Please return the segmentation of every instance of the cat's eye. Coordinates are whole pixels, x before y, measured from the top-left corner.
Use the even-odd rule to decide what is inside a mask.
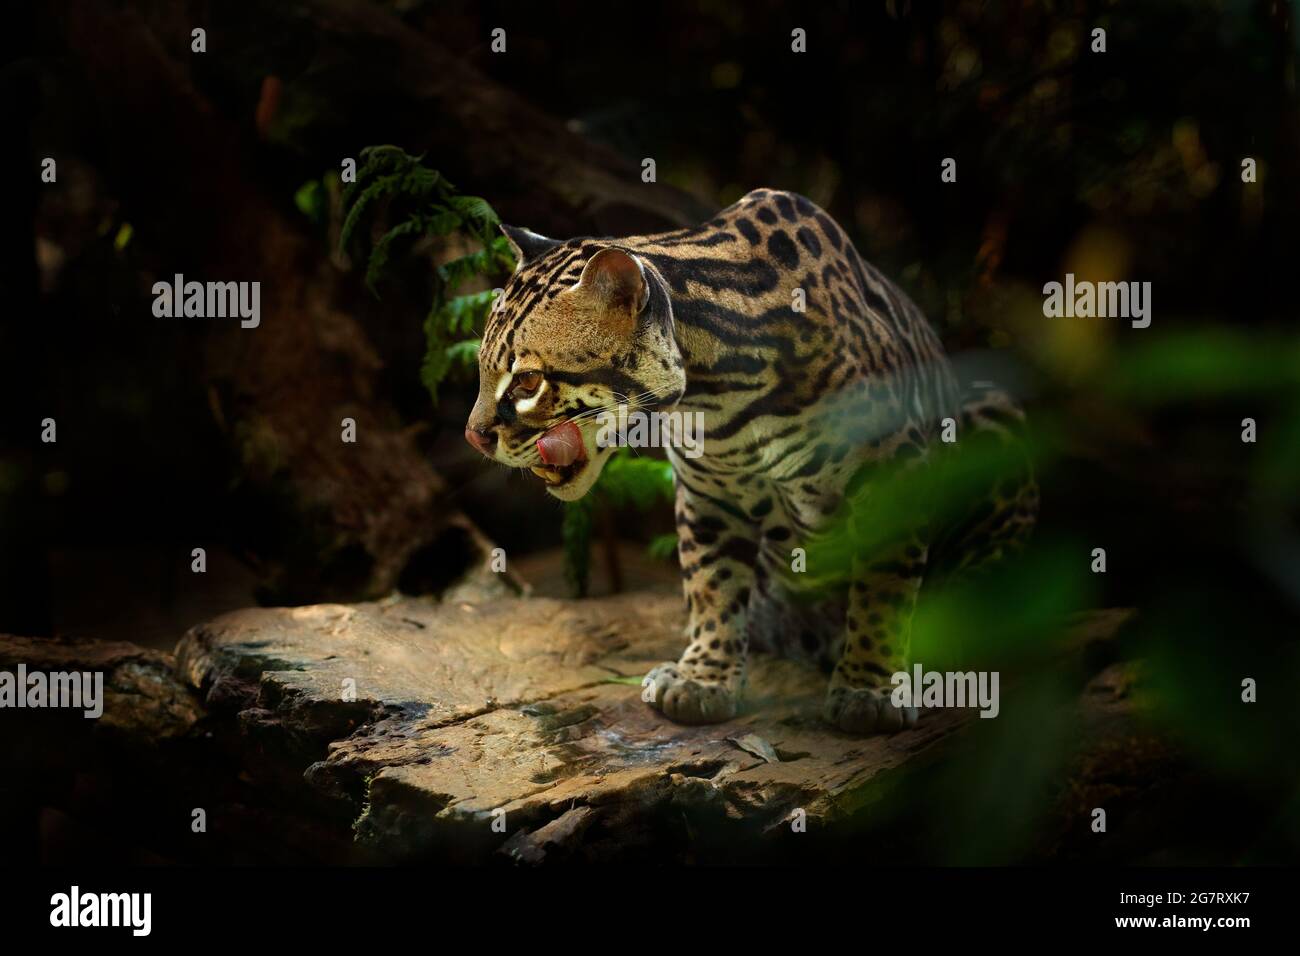
[[[541,386],[543,379],[542,373],[538,371],[526,371],[515,374],[509,396],[513,399],[525,398],[535,393]]]

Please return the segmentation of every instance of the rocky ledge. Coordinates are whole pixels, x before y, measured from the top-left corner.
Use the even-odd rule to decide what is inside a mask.
[[[307,784],[352,817],[356,840],[386,857],[475,856],[496,851],[525,860],[618,848],[624,853],[652,845],[676,810],[715,819],[710,831],[741,842],[845,822],[862,805],[875,781],[960,729],[971,711],[929,712],[914,730],[891,737],[853,738],[830,729],[818,719],[826,677],[808,665],[764,657],[755,660],[743,714],[723,726],[683,727],[668,721],[640,700],[639,680],[649,668],[680,653],[683,609],[675,596],[628,595],[586,602],[520,598],[435,603],[407,598],[376,604],[239,611],[192,630],[177,648],[178,672],[201,693],[210,712],[236,716],[245,734],[271,740],[277,754],[296,753]],[[1123,614],[1099,613],[1079,627],[1084,640],[1108,638]]]
[[[476,595],[438,601],[400,597],[373,603],[239,610],[194,628],[179,642],[174,658],[128,648],[0,638],[0,659],[57,662],[105,660],[118,676],[104,715],[151,745],[168,738],[167,761],[153,761],[141,774],[207,773],[211,823],[220,830],[227,810],[237,806],[241,823],[224,822],[227,834],[255,819],[257,839],[238,841],[241,859],[299,860],[362,861],[725,860],[782,858],[797,833],[821,834],[823,840],[852,831],[902,772],[927,763],[959,742],[975,711],[926,711],[915,729],[889,737],[853,738],[827,727],[818,717],[826,678],[807,664],[758,656],[742,713],[727,724],[689,728],[669,722],[640,700],[640,675],[680,652],[683,611],[676,595],[636,594],[582,601]],[[1077,648],[1110,641],[1126,613],[1102,610],[1076,623]],[[182,817],[200,800],[174,780],[138,800],[181,804],[161,812]],[[1122,695],[1097,691],[1080,695],[1083,709],[1113,706]],[[168,858],[192,858],[193,845],[168,839],[160,852]],[[238,794],[210,795],[216,776],[238,779]],[[204,848],[199,857],[221,859],[221,852]]]

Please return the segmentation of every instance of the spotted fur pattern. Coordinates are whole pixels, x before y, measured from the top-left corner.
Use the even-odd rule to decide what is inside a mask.
[[[912,725],[917,713],[891,705],[889,676],[906,666],[912,612],[938,537],[922,512],[876,553],[852,555],[852,585],[808,622],[783,595],[793,549],[805,546],[848,509],[851,521],[870,522],[870,478],[887,467],[895,477],[928,466],[943,418],[1011,440],[1023,417],[1005,395],[986,389],[963,394],[934,331],[906,295],[858,255],[842,228],[804,196],[760,188],[700,226],[650,236],[556,241],[507,227],[519,263],[486,327],[480,352],[480,392],[466,432],[471,442],[500,463],[537,470],[554,496],[571,501],[588,491],[611,451],[595,445],[596,413],[624,402],[641,409],[675,409],[703,414],[704,455],[690,459],[668,448],[677,483],[676,518],[690,642],[681,658],[647,674],[644,698],[670,718],[689,724],[732,718],[741,699],[751,641],[835,658],[824,713],[829,722],[848,732],[894,731]],[[995,558],[1024,538],[1037,507],[1032,478],[1027,472],[992,490],[957,537],[967,566]],[[565,469],[548,469],[537,452],[537,437],[566,420],[580,426],[586,458]]]

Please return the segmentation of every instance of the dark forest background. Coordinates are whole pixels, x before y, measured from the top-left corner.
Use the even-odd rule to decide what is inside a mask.
[[[1107,548],[1109,571],[1064,585],[1062,607],[1138,607],[1127,646],[1168,679],[1155,715],[1187,730],[1217,779],[1241,782],[1231,805],[1261,828],[1223,837],[1244,858],[1273,859],[1299,839],[1294,747],[1300,554],[1300,345],[1295,288],[1300,198],[1300,110],[1294,4],[1275,2],[915,2],[590,4],[313,0],[298,3],[57,1],[13,8],[3,40],[4,320],[0,332],[0,631],[121,638],[168,649],[186,628],[229,608],[436,592],[486,539],[501,543],[538,592],[564,593],[559,567],[562,509],[530,478],[487,467],[461,440],[474,379],[451,379],[436,406],[419,380],[433,267],[461,250],[434,240],[405,246],[374,297],[363,282],[364,263],[338,247],[338,195],[314,218],[294,198],[369,145],[397,144],[514,223],[557,237],[671,228],[703,219],[758,185],[801,191],[833,213],[864,253],[920,303],[960,362],[1004,373],[1027,403],[1043,437],[1043,556]],[[262,281],[262,325],[153,318],[151,285],[179,271],[189,278]],[[1151,281],[1154,322],[1143,331],[1116,320],[1043,318],[1041,287],[1070,271],[1080,278]],[[594,561],[597,593],[614,585],[606,566],[617,553],[622,587],[674,587],[672,563],[646,555],[647,542],[673,525],[667,508],[609,514]],[[1249,719],[1210,690],[1220,674],[1276,678]],[[1007,609],[1054,591],[1058,578],[1024,576],[998,594]],[[337,422],[355,416],[362,442],[340,445]],[[190,574],[191,548],[207,548],[208,573]],[[58,160],[58,184],[40,183],[42,158]],[[40,443],[40,421],[57,419],[58,444]],[[640,181],[642,158],[656,159],[658,183]],[[957,159],[957,183],[940,182],[943,158]],[[1244,417],[1257,420],[1258,443],[1241,442]],[[791,53],[793,28],[807,30],[807,53]],[[206,29],[207,52],[191,52],[193,27]],[[507,52],[490,51],[493,28],[506,29]],[[1257,182],[1241,181],[1245,157],[1257,160]],[[1106,29],[1106,52],[1090,51],[1095,27]]]

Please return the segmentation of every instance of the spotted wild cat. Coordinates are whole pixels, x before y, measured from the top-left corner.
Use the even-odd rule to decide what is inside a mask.
[[[506,466],[531,468],[560,500],[575,500],[590,490],[613,449],[597,446],[597,413],[620,405],[703,413],[703,455],[689,458],[667,449],[676,474],[679,552],[688,616],[688,646],[679,661],[661,665],[647,675],[645,697],[668,717],[682,723],[718,722],[733,717],[743,690],[750,639],[820,657],[834,664],[823,713],[827,720],[849,733],[891,732],[913,724],[917,712],[891,704],[889,677],[907,665],[911,617],[937,531],[918,513],[882,552],[852,555],[851,587],[811,613],[784,599],[793,549],[815,538],[852,495],[854,522],[871,520],[859,505],[874,468],[925,468],[945,416],[969,429],[1011,440],[1023,416],[1003,393],[987,389],[962,393],[936,335],[908,297],[859,256],[844,231],[811,201],[790,193],[759,188],[700,226],[650,236],[559,241],[505,226],[519,263],[487,323],[479,355],[481,387],[465,433],[471,445]],[[1037,491],[1028,470],[990,490],[961,542],[968,564],[994,558],[1026,535],[1036,514]]]

